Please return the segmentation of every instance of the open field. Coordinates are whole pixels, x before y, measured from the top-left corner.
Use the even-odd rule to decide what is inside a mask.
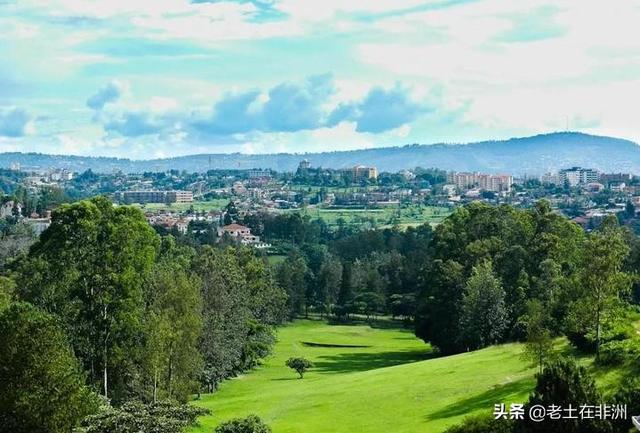
[[[299,212],[309,215],[312,218],[320,218],[327,222],[328,226],[338,226],[338,220],[343,219],[345,224],[358,226],[367,225],[371,227],[383,227],[397,225],[401,227],[416,226],[426,223],[437,224],[450,214],[450,210],[444,207],[440,207],[416,205],[402,206],[395,205],[376,208],[329,208],[311,207]]]
[[[219,422],[235,417],[256,413],[272,426],[274,433],[378,433],[382,432],[407,433],[439,432],[472,413],[491,412],[495,402],[525,401],[533,384],[533,369],[526,367],[520,359],[521,346],[516,344],[497,346],[475,352],[448,357],[430,359],[430,348],[408,331],[393,329],[373,329],[367,326],[332,326],[320,321],[297,321],[280,329],[274,353],[263,366],[250,373],[223,383],[218,393],[204,396],[196,404],[212,409],[212,415],[202,419],[202,426],[192,432],[210,433]],[[290,356],[304,356],[316,364],[300,381],[294,372],[283,365]],[[368,346],[359,348],[331,347],[321,345],[347,345]],[[317,343],[321,346],[309,347],[305,342]]]
[[[149,203],[142,205],[136,205],[143,210],[148,210],[152,211],[163,210],[177,212],[183,212],[192,208],[197,211],[221,210],[229,203],[229,199],[213,199],[215,200],[203,201],[195,201],[191,203],[175,203],[171,204],[155,203]]]

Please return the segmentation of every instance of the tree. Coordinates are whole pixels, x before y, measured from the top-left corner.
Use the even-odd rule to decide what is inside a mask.
[[[277,279],[280,286],[286,290],[288,298],[288,304],[291,317],[307,311],[308,302],[307,293],[309,278],[309,270],[305,258],[294,250],[283,262],[279,264],[277,271]]]
[[[471,350],[477,349],[499,342],[503,335],[507,326],[508,315],[505,305],[505,294],[499,279],[494,275],[491,261],[485,261],[473,268],[472,274],[467,283],[462,301],[460,321],[462,342]]]
[[[173,248],[165,258],[156,264],[148,285],[148,310],[146,314],[146,342],[145,349],[148,368],[153,384],[152,402],[156,402],[160,391],[162,398],[175,399],[184,402],[192,394],[198,390],[198,382],[202,367],[202,357],[197,349],[202,328],[202,300],[200,290],[200,281],[194,276],[189,274],[180,266],[177,258],[178,252]]]
[[[233,249],[229,248],[221,251],[205,245],[194,263],[194,269],[202,281],[203,311],[203,330],[200,342],[200,350],[205,362],[205,368],[203,381],[207,386],[210,392],[216,388],[218,383],[241,369],[241,360],[244,346],[249,330],[249,322],[252,317],[249,305],[249,294],[245,276],[240,266],[236,255]]]
[[[229,225],[236,222],[238,218],[238,211],[233,201],[230,201],[226,207],[224,213],[224,223],[225,225]]]
[[[464,279],[463,266],[455,260],[448,260],[444,261],[437,259],[432,264],[423,281],[425,285],[420,294],[420,301],[416,318],[416,335],[426,341],[430,341],[434,345],[444,354],[456,353],[465,349],[459,338],[460,328],[460,313],[464,288]]]
[[[16,285],[14,281],[8,277],[0,276],[0,313],[6,308],[10,305],[13,300],[14,294],[16,290]]]
[[[537,375],[537,381],[536,386],[525,407],[525,415],[533,405],[541,405],[546,408],[553,405],[568,409],[569,405],[575,408],[579,408],[583,405],[597,405],[602,403],[602,398],[595,385],[594,379],[589,375],[584,367],[578,366],[571,360],[561,359],[547,365],[541,374]],[[610,431],[610,426],[607,421],[595,419],[565,418],[548,422],[536,422],[526,418],[517,424],[516,432],[530,433],[605,433]]]
[[[155,259],[159,239],[139,209],[127,206],[115,207],[107,198],[99,197],[62,206],[53,213],[51,225],[31,248],[27,260],[17,266],[17,283],[23,298],[60,317],[71,340],[74,351],[83,363],[92,381],[101,387],[103,395],[120,399],[133,392],[129,387],[131,382],[127,377],[133,375],[140,362],[139,342],[144,310],[143,287]]]
[[[603,324],[614,319],[623,303],[623,297],[630,289],[632,280],[628,274],[622,270],[625,259],[630,251],[615,218],[607,218],[599,229],[590,234],[586,239],[584,245],[580,278],[581,290],[581,296],[570,307],[569,327],[575,332],[585,335],[589,333],[594,334],[596,357],[598,357],[602,338],[602,332]]]
[[[271,433],[271,428],[267,425],[256,415],[250,415],[245,418],[237,418],[223,423],[216,428],[214,433]]]
[[[68,341],[57,321],[54,317],[27,303],[14,303],[0,315],[0,424],[2,431],[16,433],[29,433],[39,431],[51,433],[67,433],[77,426],[80,420],[97,409],[97,400],[83,383],[85,379],[79,364],[72,352]]]
[[[316,300],[316,304],[320,309],[321,313],[329,312],[330,308],[337,303],[342,283],[343,266],[339,258],[331,254],[326,254],[321,265],[316,279],[317,283]]]
[[[549,317],[548,312],[540,301],[536,300],[530,300],[527,305],[528,312],[527,315],[527,338],[523,354],[525,359],[530,361],[539,368],[541,374],[543,367],[553,350],[553,341],[548,327],[549,321]]]
[[[296,371],[299,375],[301,380],[304,376],[304,374],[308,369],[313,367],[313,363],[307,359],[299,357],[290,358],[286,361],[285,365],[290,368]]]
[[[208,414],[209,410],[189,405],[180,405],[167,401],[163,401],[146,405],[139,402],[128,402],[117,409],[107,405],[97,414],[87,417],[82,423],[81,433],[183,433],[187,427],[197,425],[197,417]]]

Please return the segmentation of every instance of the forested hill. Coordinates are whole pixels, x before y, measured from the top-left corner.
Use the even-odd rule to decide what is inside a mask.
[[[102,172],[121,170],[127,172],[160,171],[171,169],[194,171],[205,171],[209,169],[230,169],[269,168],[279,171],[294,171],[302,158],[310,159],[312,165],[330,168],[341,168],[360,164],[377,166],[380,171],[396,171],[407,168],[422,167],[436,167],[447,170],[495,172],[506,172],[518,175],[527,174],[539,174],[572,166],[581,166],[595,168],[605,172],[625,172],[640,173],[640,147],[634,142],[610,137],[596,136],[572,132],[547,134],[501,141],[489,141],[466,144],[455,144],[409,145],[398,147],[301,154],[204,154],[153,160],[134,160],[115,158],[50,155],[31,153],[0,153],[0,167],[8,167],[13,163],[19,163],[25,167],[50,167],[67,168],[77,171],[92,170]]]

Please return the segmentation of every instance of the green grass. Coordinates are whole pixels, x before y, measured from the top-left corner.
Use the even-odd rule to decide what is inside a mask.
[[[397,225],[403,228],[411,226],[415,226],[426,223],[437,224],[450,214],[450,209],[443,207],[412,205],[399,207],[397,204],[392,206],[383,206],[375,208],[333,208],[311,207],[302,211],[294,210],[292,212],[301,212],[309,216],[313,219],[321,218],[330,226],[337,226],[338,220],[342,219],[349,225],[357,226],[384,227],[389,227],[393,225]]]
[[[177,212],[183,212],[189,210],[192,206],[195,211],[201,211],[220,210],[227,206],[229,199],[213,199],[215,200],[203,201],[195,201],[191,203],[175,203],[171,204],[155,203],[149,203],[142,205],[138,205],[141,209],[154,211],[163,210]]]
[[[223,420],[255,413],[272,426],[274,433],[377,433],[381,432],[408,433],[439,432],[472,413],[491,413],[494,403],[524,402],[533,386],[534,369],[526,367],[520,357],[521,345],[509,344],[449,357],[431,358],[430,347],[414,337],[412,332],[398,329],[375,329],[364,325],[332,326],[320,321],[297,321],[280,329],[274,353],[261,367],[245,375],[225,382],[216,394],[203,396],[196,404],[212,409],[212,415],[201,419],[201,426],[191,432],[210,433]],[[284,366],[285,360],[293,356],[304,356],[316,364],[303,380],[297,379],[296,373]],[[309,346],[303,342],[331,345],[358,345],[362,348]]]

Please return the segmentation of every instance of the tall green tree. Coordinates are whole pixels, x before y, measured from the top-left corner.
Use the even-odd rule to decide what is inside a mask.
[[[548,312],[540,300],[534,299],[528,302],[527,307],[527,320],[526,335],[527,339],[525,345],[523,355],[525,359],[538,366],[540,374],[544,366],[548,362],[553,350],[553,341],[549,328],[550,318]]]
[[[203,311],[203,330],[200,342],[200,349],[205,362],[205,368],[203,381],[207,386],[209,391],[213,391],[219,382],[240,370],[243,350],[250,327],[251,312],[249,304],[249,292],[245,276],[233,249],[229,248],[221,251],[205,245],[194,263],[194,269],[202,281]]]
[[[464,345],[471,350],[481,348],[499,342],[503,336],[508,324],[508,315],[505,304],[505,293],[500,281],[495,275],[490,261],[484,261],[473,268],[472,274],[467,283],[462,300],[460,320],[461,338]]]
[[[68,433],[86,416],[97,409],[97,399],[85,385],[84,375],[64,333],[56,318],[27,303],[14,303],[0,315],[0,430],[4,432],[19,433],[45,432],[52,433]]]
[[[74,350],[88,372],[92,382],[100,385],[103,395],[120,399],[132,392],[129,377],[134,374],[140,363],[139,342],[142,330],[144,309],[143,286],[154,262],[159,242],[157,236],[138,209],[126,206],[115,207],[107,198],[100,197],[62,206],[53,213],[52,224],[41,236],[39,241],[31,247],[27,259],[18,265],[18,285],[21,297],[62,318]]]
[[[331,254],[327,254],[324,259],[321,265],[317,276],[316,303],[322,313],[328,313],[331,309],[338,301],[340,290],[342,283],[343,267],[341,261],[335,256]]]
[[[310,273],[304,256],[294,250],[283,262],[279,264],[277,271],[277,280],[280,286],[285,289],[287,293],[289,310],[292,317],[307,312],[307,308],[311,300],[307,296],[310,278]]]
[[[154,402],[165,398],[186,401],[189,395],[196,392],[202,368],[202,358],[198,350],[198,345],[202,329],[202,301],[199,279],[185,271],[176,260],[166,257],[155,266],[148,285],[148,307],[146,315],[146,325],[145,336],[146,340],[145,351],[149,375],[152,383],[152,398]]]
[[[624,240],[623,233],[614,217],[605,220],[599,229],[589,234],[584,243],[580,277],[580,297],[570,307],[569,327],[575,332],[586,334],[591,333],[594,337],[596,356],[598,356],[602,338],[603,324],[615,320],[624,302],[624,298],[631,287],[632,280],[630,275],[623,271],[624,262],[629,252],[629,248]]]

